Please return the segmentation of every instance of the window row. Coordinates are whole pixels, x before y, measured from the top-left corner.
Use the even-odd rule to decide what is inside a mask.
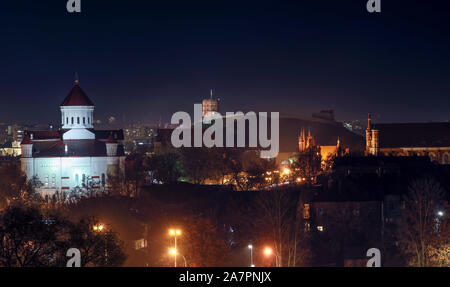
[[[70,122],[72,125],[75,124],[75,119],[77,124],[80,124],[81,121],[80,121],[82,118],[82,123],[85,124],[86,124],[87,121],[87,124],[91,124],[91,118],[89,117],[85,118],[87,117],[81,117],[83,118],[77,117],[71,117],[70,120]],[[69,124],[69,117],[66,117],[66,119],[65,124]],[[64,122],[63,123],[64,125]]]

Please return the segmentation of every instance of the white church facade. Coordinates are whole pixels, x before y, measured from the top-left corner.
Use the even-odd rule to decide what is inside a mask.
[[[38,191],[43,195],[52,195],[58,192],[69,192],[77,188],[83,188],[95,191],[106,190],[108,183],[108,177],[124,172],[125,155],[122,143],[123,137],[123,130],[94,130],[94,105],[81,88],[77,80],[73,88],[60,106],[62,127],[57,131],[27,131],[21,143],[21,167],[29,179],[36,177],[42,184]]]

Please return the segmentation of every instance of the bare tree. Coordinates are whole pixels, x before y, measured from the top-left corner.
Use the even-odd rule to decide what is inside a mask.
[[[430,178],[421,178],[411,182],[408,195],[403,198],[405,203],[398,231],[398,238],[401,244],[402,249],[405,255],[409,256],[409,264],[413,266],[418,266],[420,267],[433,265],[432,261],[430,257],[431,251],[437,247],[444,237],[441,236],[441,220],[440,216],[446,213],[443,199],[444,197],[444,191],[438,182]]]
[[[276,267],[292,267],[304,264],[309,255],[308,240],[308,235],[305,231],[303,218],[302,214],[303,210],[298,192],[283,190],[274,190],[272,191],[265,191],[261,193],[257,200],[257,204],[258,214],[256,222],[257,229],[261,232],[266,234],[266,238],[272,241],[274,252]]]

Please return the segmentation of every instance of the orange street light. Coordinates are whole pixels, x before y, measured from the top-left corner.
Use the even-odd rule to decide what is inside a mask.
[[[272,249],[268,247],[267,246],[264,250],[264,254],[267,256],[273,255],[272,254]]]
[[[169,254],[174,256],[176,258],[178,254],[177,250],[174,248],[170,248],[169,250]],[[183,256],[185,255],[180,254],[183,258],[185,263],[185,267],[187,267],[187,262],[185,257]],[[176,265],[175,266],[176,268]]]
[[[94,225],[93,228],[94,231],[102,231],[104,229],[104,225],[102,224],[98,224],[100,225]]]
[[[169,231],[169,235],[173,236],[177,236],[181,235],[181,230],[179,229],[170,229]]]
[[[177,236],[180,236],[181,234],[181,230],[179,229],[170,229],[169,231],[169,235],[174,237],[174,248],[170,251],[174,256],[174,267],[177,267]]]

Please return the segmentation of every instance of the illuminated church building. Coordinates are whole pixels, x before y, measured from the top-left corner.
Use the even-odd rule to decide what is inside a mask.
[[[450,164],[450,122],[413,123],[385,124],[373,124],[369,113],[368,120],[368,126],[366,130],[366,149],[365,153],[368,155],[401,156],[428,156],[432,162],[443,164]]]
[[[77,79],[74,86],[68,95],[60,105],[61,115],[61,129],[57,131],[27,131],[21,144],[21,167],[29,179],[37,177],[43,185],[39,190],[42,195],[52,195],[57,191],[68,192],[77,187],[88,187],[93,190],[102,190],[107,187],[108,176],[117,175],[124,172],[124,165],[125,157],[122,143],[123,137],[123,130],[94,130],[94,105],[81,88]]]

